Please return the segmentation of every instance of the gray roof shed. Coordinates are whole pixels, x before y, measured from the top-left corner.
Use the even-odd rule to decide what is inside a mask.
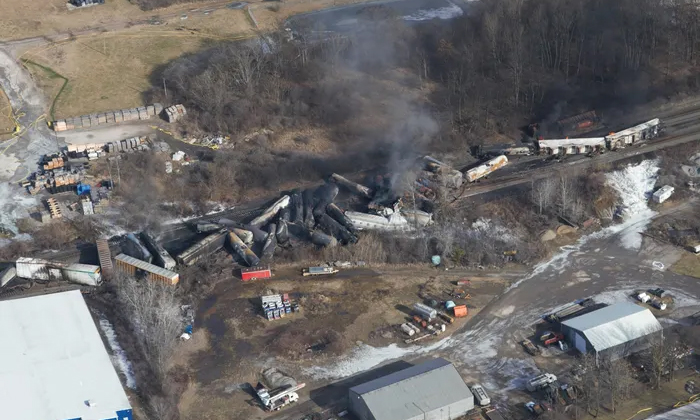
[[[563,322],[562,324],[583,334],[597,352],[620,345],[662,330],[662,327],[649,309],[630,302],[620,302]]]
[[[449,415],[453,418],[462,414],[473,407],[473,395],[453,365],[445,359],[437,358],[426,362],[391,374],[351,388],[350,393],[350,398],[361,398],[375,420],[397,420],[421,418],[427,413],[444,410],[445,417]]]

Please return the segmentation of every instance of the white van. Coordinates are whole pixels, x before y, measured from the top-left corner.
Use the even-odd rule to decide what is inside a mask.
[[[481,406],[488,406],[491,402],[489,397],[482,386],[478,384],[474,384],[471,388],[472,393],[474,396],[476,403]]]

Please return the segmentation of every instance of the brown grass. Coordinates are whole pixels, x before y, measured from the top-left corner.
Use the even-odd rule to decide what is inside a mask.
[[[212,41],[210,37],[188,31],[168,31],[155,29],[148,31],[134,29],[117,33],[109,33],[59,44],[47,49],[28,52],[23,56],[50,68],[68,78],[69,83],[56,104],[55,114],[57,118],[69,117],[102,110],[125,108],[142,105],[145,101],[143,95],[151,86],[150,77],[154,70],[184,53],[196,51]],[[40,69],[32,69],[36,79],[51,99],[55,81],[47,78]]]
[[[127,0],[109,0],[103,5],[68,11],[65,0],[51,0],[33,3],[31,7],[27,7],[27,3],[19,0],[0,0],[0,9],[3,13],[0,17],[0,39],[7,40],[62,33],[76,32],[90,28],[101,27],[107,27],[113,30],[126,27],[147,20],[152,17],[162,17],[164,22],[179,20],[179,14],[199,15],[204,19],[209,18],[220,12],[230,12],[229,8],[206,15],[201,12],[214,2],[207,2],[185,3],[154,11],[143,11]],[[222,21],[219,26],[223,28],[230,27],[230,33],[240,30],[232,25],[224,25]],[[193,9],[200,9],[196,12],[189,12]]]
[[[14,129],[14,125],[13,121],[11,117],[12,109],[9,100],[3,91],[0,88],[0,136],[4,135],[10,132]]]
[[[671,271],[678,274],[699,278],[700,278],[700,255],[695,255],[690,253],[686,253],[671,267]]]

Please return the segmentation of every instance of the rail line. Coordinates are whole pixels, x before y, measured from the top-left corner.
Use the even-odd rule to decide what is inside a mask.
[[[453,203],[461,207],[466,204],[462,202],[467,198],[527,183],[545,178],[556,172],[573,167],[582,168],[596,164],[612,163],[618,161],[660,150],[669,147],[700,140],[700,126],[692,132],[662,138],[652,142],[642,143],[633,150],[627,150],[619,152],[609,152],[605,155],[596,158],[582,159],[571,162],[554,165],[548,167],[542,168],[529,169],[504,178],[499,179],[480,186],[467,186],[464,191]]]

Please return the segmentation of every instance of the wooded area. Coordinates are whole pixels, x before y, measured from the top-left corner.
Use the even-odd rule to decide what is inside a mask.
[[[684,93],[698,88],[699,77],[692,70],[697,64],[700,35],[697,26],[700,11],[691,0],[626,0],[611,2],[600,0],[498,0],[476,4],[466,16],[447,22],[430,23],[409,27],[385,14],[360,33],[343,36],[335,35],[321,42],[298,40],[290,44],[279,39],[265,45],[273,50],[266,55],[258,42],[221,45],[195,57],[179,59],[163,72],[170,91],[196,112],[199,126],[211,131],[232,132],[271,125],[321,125],[337,127],[363,113],[373,112],[359,97],[372,97],[378,88],[388,99],[408,100],[385,87],[387,80],[410,88],[423,87],[426,98],[408,98],[409,102],[422,104],[431,115],[440,115],[441,132],[458,134],[441,145],[450,148],[479,143],[484,135],[508,131],[535,117],[543,118],[557,108],[554,104],[569,103],[568,110],[617,107],[621,109],[656,98]]]

